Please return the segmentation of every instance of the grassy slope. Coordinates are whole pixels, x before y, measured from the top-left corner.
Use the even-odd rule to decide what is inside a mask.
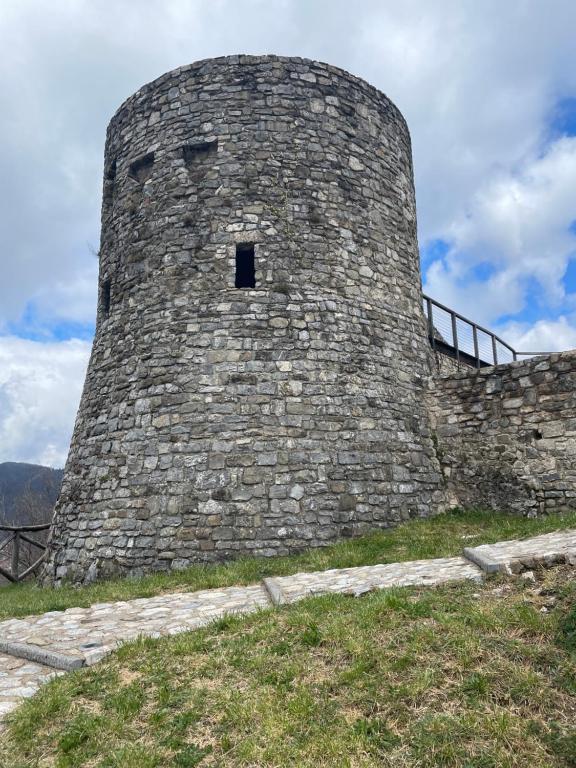
[[[576,582],[574,569],[559,568],[537,574],[542,583],[490,579],[485,586],[457,584],[435,589],[406,589],[373,593],[357,599],[332,595],[244,618],[227,618],[205,629],[171,638],[128,644],[99,666],[58,678],[20,708],[0,742],[0,765],[15,768],[38,766],[120,768],[283,766],[325,768],[433,768],[576,767]],[[491,515],[462,514],[409,524],[398,529],[299,558],[246,563],[205,570],[191,569],[177,581],[163,580],[123,586],[137,595],[173,586],[197,587],[255,579],[265,573],[397,559],[408,559],[455,553],[466,543],[533,534],[576,522],[571,518],[524,521]],[[118,583],[69,593],[71,595],[126,596]]]
[[[510,585],[493,579],[482,588],[470,583],[425,590],[405,589],[371,594],[358,599],[336,596],[316,598],[276,611],[223,620],[206,629],[163,640],[145,640],[124,646],[104,664],[57,679],[20,708],[0,746],[0,765],[18,768],[53,766],[60,768],[149,768],[290,766],[296,768],[512,768],[551,768],[576,765],[576,654],[563,645],[559,627],[576,597],[576,582],[567,568],[544,572],[544,594],[520,578]],[[540,611],[550,603],[555,594],[555,605],[548,613]]]
[[[254,583],[269,575],[285,575],[305,570],[309,571],[415,559],[460,555],[462,547],[512,538],[532,536],[564,527],[576,527],[576,513],[562,516],[552,516],[531,520],[494,513],[470,512],[454,512],[426,520],[416,520],[389,530],[375,533],[359,539],[349,540],[327,548],[313,550],[301,555],[281,558],[246,558],[221,565],[209,566],[195,566],[180,572],[154,575],[140,579],[111,581],[82,588],[41,589],[32,584],[27,584],[0,588],[0,619],[88,605],[96,603],[150,596],[170,591],[200,589]]]

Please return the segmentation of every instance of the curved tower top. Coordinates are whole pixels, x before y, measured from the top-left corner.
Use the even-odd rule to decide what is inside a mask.
[[[367,83],[335,67],[298,58],[234,56],[204,61],[172,71],[139,90],[120,107],[109,125],[106,143],[97,331],[54,524],[46,573],[50,580],[81,580],[114,573],[137,573],[250,553],[271,555],[319,545],[429,511],[442,500],[424,401],[430,356],[422,310],[410,141],[405,121],[389,99]]]

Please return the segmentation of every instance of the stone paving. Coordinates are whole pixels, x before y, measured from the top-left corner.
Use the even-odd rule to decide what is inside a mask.
[[[52,668],[0,653],[0,719],[19,704],[22,699],[33,695],[43,683],[52,678],[64,673]]]
[[[442,583],[467,579],[482,581],[482,570],[462,557],[456,557],[395,563],[380,565],[330,570],[317,573],[300,573],[292,576],[267,578],[264,582],[275,605],[294,602],[309,596],[327,593],[338,593],[351,594],[356,596],[375,589],[420,585],[429,586]]]
[[[478,565],[486,572],[496,572],[515,573],[541,565],[549,566],[555,563],[569,562],[576,565],[576,530],[566,530],[541,535],[525,540],[514,540],[495,543],[464,549],[464,556]]]
[[[74,608],[0,622],[0,720],[24,698],[33,695],[42,683],[67,669],[96,663],[121,643],[142,636],[160,637],[198,628],[219,617],[234,613],[246,614],[275,605],[290,603],[315,594],[338,593],[357,595],[376,589],[419,585],[426,586],[468,579],[480,581],[484,571],[503,571],[511,573],[539,564],[550,565],[556,562],[568,562],[576,565],[576,529],[537,536],[524,541],[510,541],[464,549],[464,557],[457,557],[384,564],[268,578],[260,585],[255,585],[169,594],[120,602],[95,604],[87,608]]]
[[[109,653],[122,642],[133,640],[142,635],[155,637],[174,634],[200,627],[223,615],[234,613],[249,613],[259,609],[271,607],[266,590],[261,585],[207,590],[195,592],[170,594],[121,602],[95,604],[87,608],[71,608],[61,612],[50,612],[45,614],[0,622],[0,643],[18,643],[83,661],[85,665],[92,665]]]

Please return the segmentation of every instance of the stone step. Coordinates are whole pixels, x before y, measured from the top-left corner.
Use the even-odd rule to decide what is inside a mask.
[[[464,548],[464,556],[488,573],[494,572],[517,573],[523,570],[541,566],[547,567],[554,564],[567,562],[576,566],[576,530],[564,530],[534,537],[524,540],[513,540]]]
[[[350,594],[356,596],[373,590],[409,586],[430,586],[443,583],[468,579],[482,581],[482,570],[462,557],[403,562],[297,574],[290,576],[265,578],[264,583],[274,604],[279,605],[293,602],[310,596],[331,593]]]

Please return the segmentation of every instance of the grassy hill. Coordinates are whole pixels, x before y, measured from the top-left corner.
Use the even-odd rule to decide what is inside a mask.
[[[283,768],[509,768],[555,768],[576,766],[576,571],[565,566],[535,573],[535,579],[494,577],[482,585],[466,583],[433,588],[410,588],[371,593],[358,599],[334,594],[246,617],[225,618],[204,629],[168,638],[129,643],[98,666],[56,679],[18,709],[0,740],[0,764],[16,768],[55,766],[62,768],[266,767]],[[83,589],[50,591],[27,586],[7,588],[0,609],[3,616],[29,612],[36,606],[57,607],[146,594],[254,581],[266,574],[456,554],[466,545],[576,526],[576,515],[530,520],[480,513],[456,513],[410,524],[297,557],[242,561],[128,582],[111,582]]]

